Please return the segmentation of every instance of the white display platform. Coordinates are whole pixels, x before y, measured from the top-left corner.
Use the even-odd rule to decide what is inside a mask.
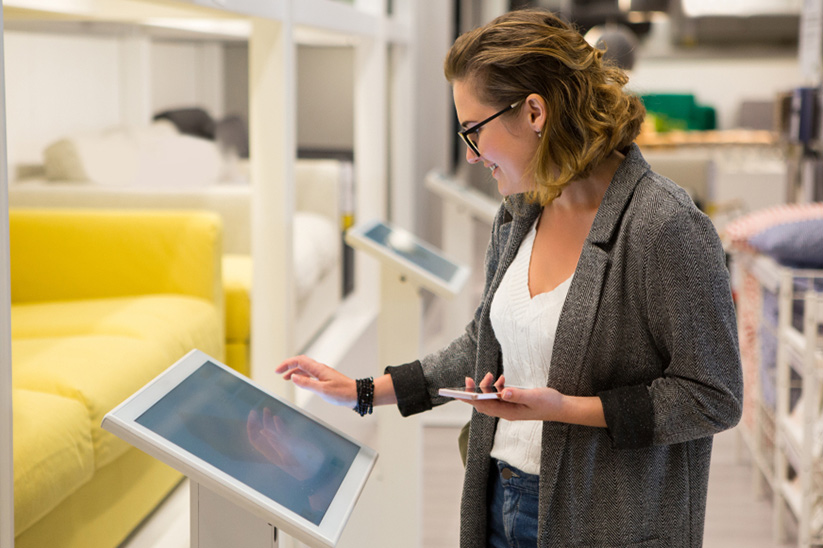
[[[266,392],[251,381],[200,351],[194,350],[105,416],[102,427],[183,473],[191,479],[191,547],[196,548],[269,548],[277,545],[277,528],[312,547],[332,547],[336,545],[377,458],[376,452],[309,415],[297,407]]]

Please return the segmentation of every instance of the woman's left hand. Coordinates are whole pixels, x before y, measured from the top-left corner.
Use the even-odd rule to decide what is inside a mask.
[[[505,386],[505,377],[501,376],[495,381],[492,375],[488,373],[479,384],[481,389],[494,387],[495,390],[501,393],[501,399],[471,400],[461,400],[473,406],[480,412],[487,415],[512,421],[517,420],[561,420],[564,396],[555,389],[546,387],[538,388],[518,388]],[[472,378],[466,377],[466,387],[473,390],[476,386]]]

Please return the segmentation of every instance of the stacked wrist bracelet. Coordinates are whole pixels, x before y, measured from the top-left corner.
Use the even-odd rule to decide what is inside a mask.
[[[374,386],[373,377],[361,379],[356,379],[357,403],[353,410],[361,416],[372,413],[373,409],[374,395]]]

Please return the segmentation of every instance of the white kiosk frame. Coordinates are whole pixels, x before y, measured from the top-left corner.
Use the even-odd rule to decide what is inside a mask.
[[[204,353],[193,350],[105,416],[102,427],[183,473],[190,479],[191,548],[273,548],[277,546],[277,528],[312,547],[335,547],[378,457],[376,452],[265,390]],[[227,417],[234,424],[238,412],[250,418],[259,404],[281,416],[277,434],[289,425],[296,433],[291,437],[300,447],[301,432],[312,433],[316,448],[301,452],[297,462],[311,461],[311,454],[322,456],[319,468],[324,486],[330,485],[322,510],[307,503],[300,505],[301,494],[294,500],[275,500],[290,496],[296,490],[284,491],[271,474],[284,469],[261,458],[262,465],[247,459],[249,455],[261,457],[250,445],[241,458],[233,454],[240,451],[231,437],[237,430],[221,430],[217,424],[224,415],[212,417],[209,413],[223,408],[226,401],[234,402]],[[208,420],[207,438],[191,435],[191,428],[177,418],[193,411],[196,419]],[[229,457],[217,447],[222,445],[232,447]],[[297,490],[307,489],[302,483],[291,481]],[[333,470],[333,479],[324,478],[327,470]],[[337,468],[327,465],[336,460],[341,462]],[[247,423],[243,418],[243,433]]]

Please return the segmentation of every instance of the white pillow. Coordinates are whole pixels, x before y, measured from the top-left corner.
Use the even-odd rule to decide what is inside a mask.
[[[299,300],[309,294],[317,283],[334,265],[339,259],[341,243],[339,233],[333,223],[329,219],[318,214],[307,212],[297,212],[294,216],[293,234],[294,280]]]
[[[63,139],[49,146],[43,153],[47,178],[51,180],[89,181],[100,185],[132,187],[194,187],[211,185],[219,180],[223,169],[223,160],[218,146],[212,141],[180,134],[169,121],[159,121],[149,126],[138,128],[116,128],[94,133],[77,135]]]
[[[127,134],[121,131],[113,131],[94,134],[79,135],[62,139],[48,146],[44,151],[44,165],[47,178],[54,181],[88,181],[115,186],[129,186],[133,184],[138,162],[136,148]]]

